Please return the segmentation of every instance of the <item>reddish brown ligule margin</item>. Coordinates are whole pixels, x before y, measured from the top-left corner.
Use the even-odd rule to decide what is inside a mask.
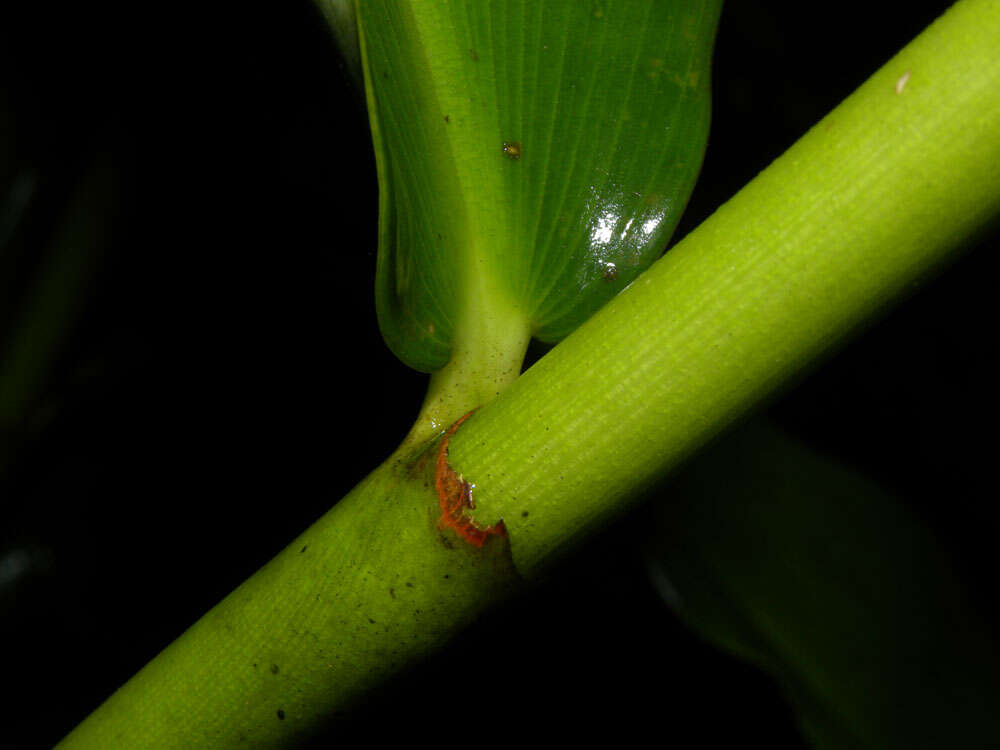
[[[448,460],[448,444],[451,437],[462,423],[472,415],[474,409],[456,421],[445,434],[438,451],[435,475],[435,487],[441,509],[441,514],[438,524],[439,528],[452,530],[468,543],[478,548],[482,547],[491,536],[508,537],[505,525],[502,519],[495,524],[481,527],[469,516],[468,511],[475,508],[472,493],[472,485],[454,471]]]

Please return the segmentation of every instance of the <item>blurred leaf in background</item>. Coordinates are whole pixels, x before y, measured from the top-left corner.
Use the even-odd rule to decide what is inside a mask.
[[[804,733],[819,748],[986,748],[1000,736],[1000,655],[995,636],[927,522],[900,500],[843,464],[810,450],[764,420],[752,421],[699,457],[663,491],[650,553],[650,573],[660,592],[701,636],[772,674],[797,710]]]
[[[45,180],[26,168],[13,179],[3,209],[6,227],[0,227],[0,474],[12,462],[20,446],[50,423],[60,396],[52,391],[58,374],[51,371],[61,362],[82,317],[89,297],[93,294],[111,235],[111,227],[121,199],[116,186],[117,174],[107,152],[95,154],[93,162],[76,175],[67,190],[57,179]]]

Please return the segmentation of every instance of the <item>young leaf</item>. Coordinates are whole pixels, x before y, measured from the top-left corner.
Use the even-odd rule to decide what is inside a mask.
[[[404,362],[423,372],[441,369],[464,340],[493,335],[502,351],[505,337],[527,341],[527,333],[551,343],[565,336],[658,256],[676,225],[700,167],[708,131],[710,56],[721,0],[588,0],[469,2],[454,0],[369,0],[355,4],[380,186],[380,229],[376,295],[379,323],[388,345]]]

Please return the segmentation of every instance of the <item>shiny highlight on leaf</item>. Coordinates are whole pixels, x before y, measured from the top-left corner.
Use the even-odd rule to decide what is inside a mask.
[[[606,7],[579,0],[365,0],[356,4],[372,132],[380,185],[379,251],[375,303],[386,344],[407,364],[426,373],[439,370],[491,321],[520,321],[532,336],[546,342],[560,341],[662,254],[693,188],[707,140],[710,110],[710,60],[722,0],[617,0]]]

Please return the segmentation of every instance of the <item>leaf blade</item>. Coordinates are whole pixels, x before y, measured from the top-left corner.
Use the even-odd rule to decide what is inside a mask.
[[[499,315],[525,321],[534,335],[546,341],[558,341],[630,281],[660,254],[692,189],[706,141],[709,116],[708,68],[721,3],[624,1],[609,8],[604,3],[503,1],[494,3],[410,2],[366,2],[358,6],[373,133],[380,167],[380,256],[375,294],[380,323],[388,344],[407,364],[428,372],[442,367],[471,315]]]

